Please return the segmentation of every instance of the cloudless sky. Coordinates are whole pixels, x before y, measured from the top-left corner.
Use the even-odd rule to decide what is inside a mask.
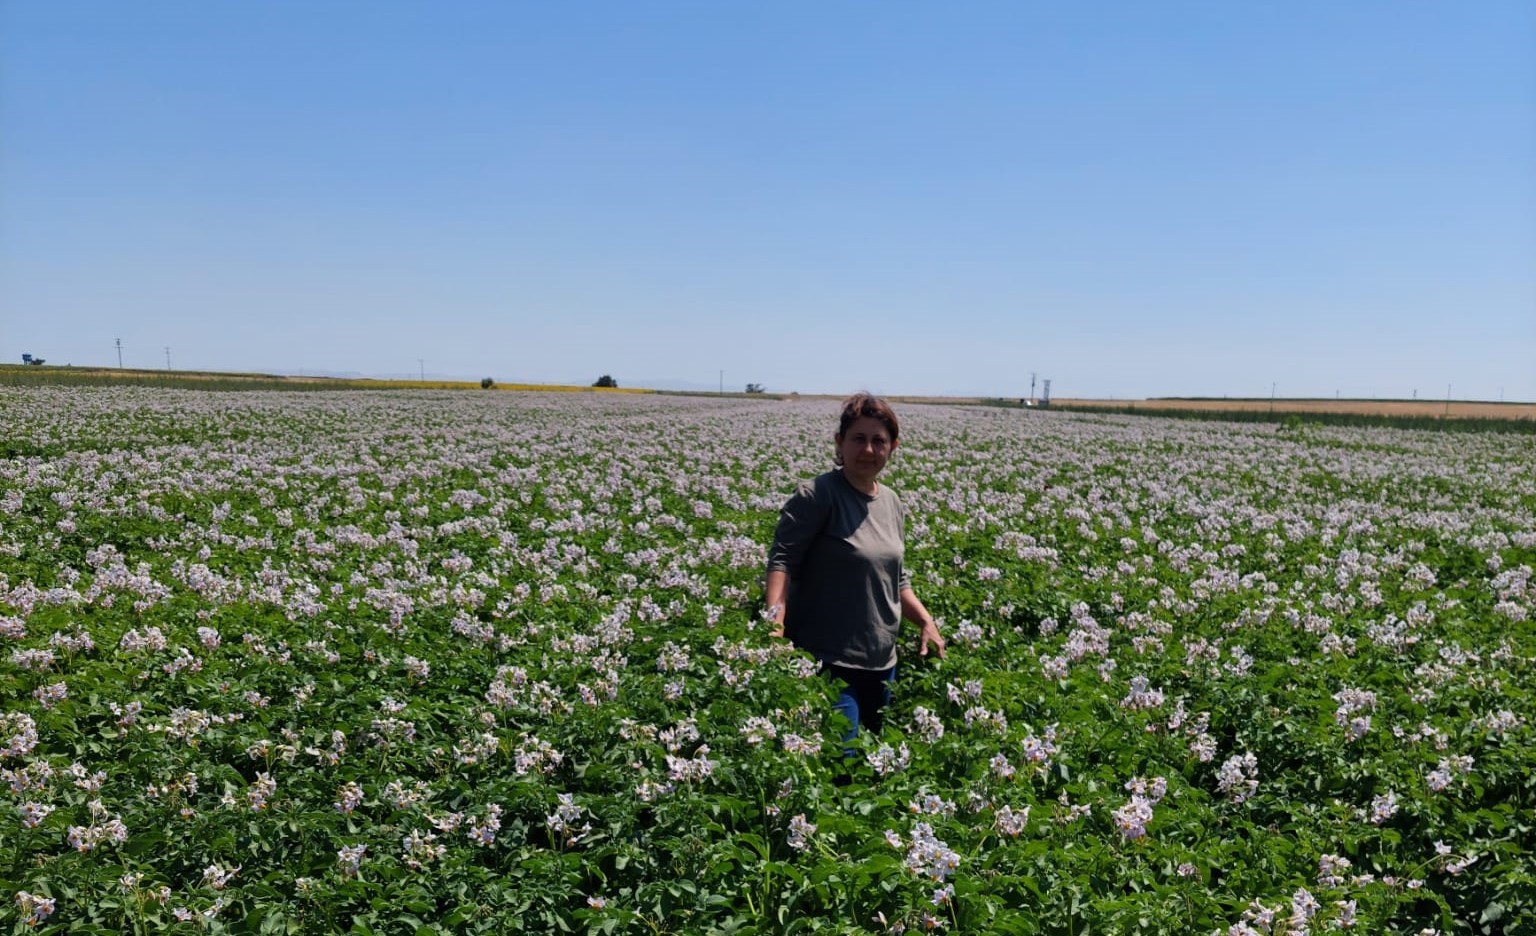
[[[558,3],[227,0],[0,0],[0,359],[19,362],[22,351],[77,365],[123,364],[196,368],[588,382],[607,372],[623,385],[763,383],[771,391],[1026,395],[1031,372],[1053,379],[1054,396],[1365,396],[1536,400],[1536,5],[1524,0],[1081,3],[669,2]]]

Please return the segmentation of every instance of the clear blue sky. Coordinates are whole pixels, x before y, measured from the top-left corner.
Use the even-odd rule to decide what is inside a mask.
[[[129,366],[194,368],[411,374],[560,382],[613,374],[626,386],[673,380],[818,392],[1027,394],[1030,372],[1053,378],[1056,396],[1249,395],[1410,396],[1536,400],[1536,4],[1513,2],[737,3],[559,3],[0,0],[0,360],[31,352],[57,363],[116,364],[115,337]]]

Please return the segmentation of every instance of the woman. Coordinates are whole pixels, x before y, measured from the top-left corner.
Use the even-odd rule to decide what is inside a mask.
[[[767,564],[766,616],[783,636],[821,660],[824,670],[846,683],[836,706],[852,723],[851,739],[861,725],[879,733],[896,663],[896,645],[903,618],[920,625],[920,656],[927,656],[931,647],[942,659],[946,645],[933,619],[913,591],[903,562],[905,509],[894,491],[877,481],[899,441],[899,423],[888,403],[862,392],[844,401],[835,440],[837,468],[803,483],[783,506]]]

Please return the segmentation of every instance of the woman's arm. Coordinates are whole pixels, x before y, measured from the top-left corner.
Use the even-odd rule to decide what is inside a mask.
[[[900,599],[902,618],[920,624],[920,656],[927,656],[931,645],[937,652],[938,657],[942,659],[946,656],[945,642],[932,617],[910,586],[900,590]]]
[[[765,600],[767,607],[765,614],[774,627],[769,636],[783,637],[783,621],[789,576],[786,571],[774,570],[767,573],[765,588]]]
[[[773,622],[770,636],[782,637],[784,633],[785,608],[791,575],[797,575],[814,541],[826,524],[830,507],[827,502],[818,502],[815,481],[802,482],[782,507],[769,550],[765,583],[766,617]]]

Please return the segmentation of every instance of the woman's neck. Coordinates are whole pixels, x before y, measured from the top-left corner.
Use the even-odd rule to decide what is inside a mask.
[[[850,473],[848,469],[844,466],[842,473],[844,477],[852,487],[868,496],[874,497],[878,492],[878,481],[873,477],[865,479]]]

